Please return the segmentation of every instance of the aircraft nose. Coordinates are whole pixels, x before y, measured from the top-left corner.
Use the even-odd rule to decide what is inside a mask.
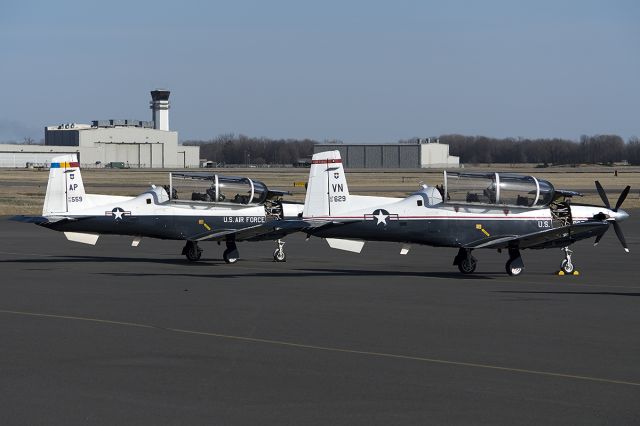
[[[618,210],[618,211],[614,213],[614,219],[618,222],[620,222],[626,220],[629,216],[629,214],[625,211],[621,209]]]

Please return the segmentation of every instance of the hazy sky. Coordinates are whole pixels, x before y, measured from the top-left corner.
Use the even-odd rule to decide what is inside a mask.
[[[289,138],[340,139],[346,142],[394,142],[401,138],[457,133],[469,135],[578,138],[582,134],[617,133],[625,138],[640,134],[640,2],[636,0],[570,1],[553,0],[413,1],[242,1],[53,1],[1,0],[0,5],[0,140],[43,137],[43,126],[67,122],[89,123],[93,119],[126,118],[150,120],[149,90],[162,86],[172,90],[170,124],[182,139],[207,139],[223,133]]]

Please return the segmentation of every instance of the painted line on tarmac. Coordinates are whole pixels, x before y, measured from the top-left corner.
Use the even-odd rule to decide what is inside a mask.
[[[339,353],[369,356],[391,359],[404,360],[435,364],[482,369],[524,374],[611,384],[640,387],[640,382],[636,382],[579,375],[561,373],[510,367],[489,364],[475,363],[407,355],[324,346],[297,343],[277,340],[248,337],[167,327],[162,327],[148,324],[66,315],[61,315],[9,310],[0,310],[0,313],[45,318],[61,319],[103,324],[169,331],[174,333],[212,337],[220,339],[231,340],[243,342],[258,343],[284,347]]]

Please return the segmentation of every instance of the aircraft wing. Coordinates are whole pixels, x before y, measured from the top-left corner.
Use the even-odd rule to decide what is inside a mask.
[[[274,220],[257,225],[240,229],[221,229],[213,230],[209,232],[191,236],[187,239],[194,241],[218,241],[232,237],[237,241],[246,241],[271,240],[281,238],[291,233],[297,232],[309,228],[309,223],[302,220]]]
[[[467,248],[473,249],[480,248],[503,248],[516,247],[522,249],[528,248],[535,249],[539,249],[553,247],[563,247],[580,240],[596,236],[605,232],[608,228],[610,222],[604,221],[587,221],[582,223],[573,224],[519,236],[515,235],[510,235],[494,236],[476,241],[464,246]]]

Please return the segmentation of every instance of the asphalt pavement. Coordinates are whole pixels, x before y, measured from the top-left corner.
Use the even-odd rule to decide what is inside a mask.
[[[286,239],[287,263],[272,262],[273,242],[239,244],[242,260],[230,266],[220,260],[224,246],[204,244],[203,260],[192,264],[180,255],[182,242],[144,239],[138,248],[130,247],[131,237],[101,237],[95,247],[68,242],[62,234],[33,225],[0,220],[0,404],[3,425],[44,424],[209,424],[348,425],[369,424],[640,424],[640,283],[636,269],[640,247],[640,211],[631,211],[631,219],[622,224],[631,253],[625,254],[611,229],[596,248],[589,241],[575,244],[574,260],[580,276],[555,276],[562,257],[561,250],[523,251],[526,270],[520,277],[510,277],[503,271],[507,255],[487,250],[473,252],[480,262],[475,274],[463,277],[451,263],[457,250],[414,246],[407,256],[399,256],[400,244],[367,243],[361,255],[333,250],[323,241],[293,234]]]

